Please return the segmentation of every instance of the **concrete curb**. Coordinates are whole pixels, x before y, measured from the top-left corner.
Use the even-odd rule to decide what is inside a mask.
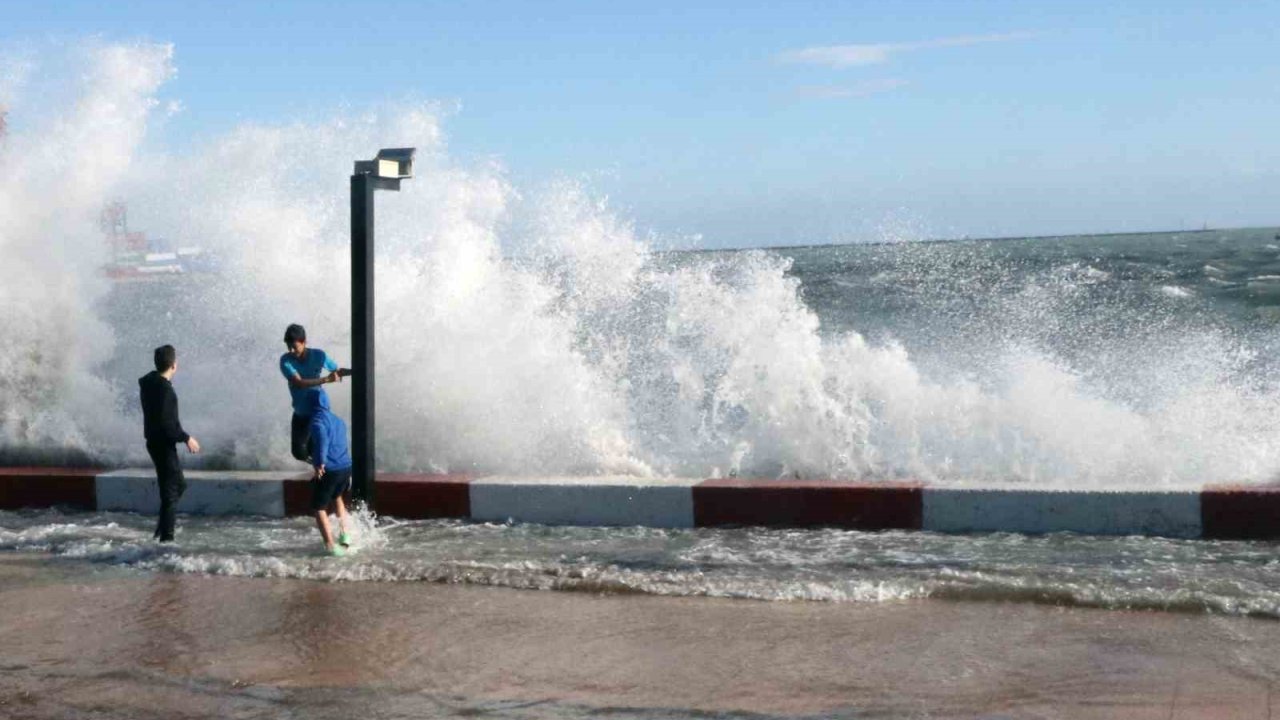
[[[928,488],[923,493],[923,527],[945,533],[986,532],[1045,533],[1066,531],[1095,535],[1147,535],[1167,537],[1199,537],[1202,533],[1200,492],[1194,491],[1111,490],[1105,491],[1037,490],[1004,487],[1000,488]]]
[[[280,517],[285,515],[284,483],[297,477],[298,473],[282,472],[242,472],[184,471],[188,487],[178,505],[177,512],[206,515],[260,515]],[[155,512],[159,505],[159,495],[154,471],[131,469],[99,474],[96,479],[96,509],[106,511]]]
[[[401,518],[455,518],[497,522],[678,528],[739,526],[830,527],[864,530],[923,530],[949,533],[982,532],[1048,533],[1052,532],[1218,539],[1280,539],[1280,485],[1239,486],[1213,485],[1198,489],[1040,490],[1022,486],[938,487],[912,482],[879,483],[829,480],[703,479],[686,478],[485,476],[384,473],[378,479],[378,509],[381,514]],[[46,468],[0,468],[0,510],[61,506],[82,510],[116,510],[153,513],[159,508],[153,471]],[[196,514],[244,514],[278,516],[306,515],[310,494],[308,473],[288,472],[187,471],[188,488],[178,510]]]
[[[502,522],[509,520],[555,525],[641,526],[675,528],[694,526],[694,504],[691,489],[700,481],[693,479],[639,479],[626,477],[528,477],[492,476],[474,480],[470,485],[471,519]]]

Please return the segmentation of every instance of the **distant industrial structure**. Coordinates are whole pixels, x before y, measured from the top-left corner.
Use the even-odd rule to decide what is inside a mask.
[[[215,270],[214,258],[200,247],[173,247],[163,238],[148,238],[145,232],[129,230],[126,204],[120,200],[106,203],[100,215],[100,226],[110,249],[110,260],[103,270],[105,275],[115,280],[152,280],[197,273],[209,273]],[[7,108],[0,104],[0,142],[5,140],[7,133]]]
[[[100,218],[101,227],[110,249],[110,263],[104,267],[105,274],[112,279],[121,281],[142,280],[156,280],[196,273],[208,273],[216,270],[213,258],[200,247],[173,247],[171,243],[161,238],[150,238],[143,232],[130,230],[128,225],[127,206],[123,201],[112,201],[103,208]]]

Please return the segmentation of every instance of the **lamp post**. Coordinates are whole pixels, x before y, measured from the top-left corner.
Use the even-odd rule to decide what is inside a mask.
[[[380,149],[373,160],[355,162],[351,182],[351,305],[353,393],[353,497],[371,507],[375,504],[375,455],[374,248],[374,190],[399,190],[401,180],[412,178],[415,148]]]

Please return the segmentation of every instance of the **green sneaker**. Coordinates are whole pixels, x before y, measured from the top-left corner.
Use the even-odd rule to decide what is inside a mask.
[[[340,546],[344,547],[349,547],[351,543],[348,533],[342,532],[338,537],[337,542]]]
[[[340,545],[334,545],[329,551],[330,554],[335,557],[342,557],[346,555],[346,550],[344,546]]]

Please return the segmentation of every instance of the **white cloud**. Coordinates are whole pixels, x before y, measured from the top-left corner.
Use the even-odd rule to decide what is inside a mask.
[[[796,88],[796,94],[802,97],[816,99],[832,99],[859,98],[890,91],[908,84],[906,80],[895,78],[883,78],[864,81],[851,85],[836,86],[832,85],[809,85]]]
[[[1019,32],[1012,33],[954,37],[903,43],[882,43],[824,46],[816,46],[783,52],[776,58],[782,63],[820,65],[838,69],[847,67],[880,64],[888,62],[891,56],[898,53],[930,48],[966,46],[1025,39],[1033,37],[1034,33]]]

